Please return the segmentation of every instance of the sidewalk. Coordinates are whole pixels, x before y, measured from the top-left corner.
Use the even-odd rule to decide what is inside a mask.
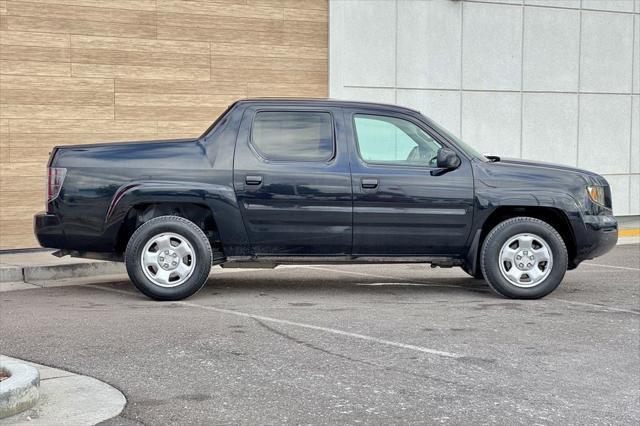
[[[74,258],[67,256],[59,258],[50,254],[55,250],[34,250],[32,251],[21,251],[5,253],[0,252],[0,291],[16,290],[36,287],[55,286],[64,285],[72,279],[76,285],[80,281],[94,282],[98,279],[110,280],[127,279],[124,264],[117,262],[108,262],[88,259]]]
[[[76,258],[67,256],[59,258],[52,255],[53,250],[29,250],[6,253],[0,252],[0,292],[5,291],[42,287],[46,287],[129,280],[123,263]],[[640,217],[618,217],[620,227],[618,245],[640,244]]]
[[[121,412],[126,403],[126,399],[120,391],[97,379],[50,367],[0,355],[0,358],[13,360],[30,365],[38,369],[40,374],[40,396],[37,404],[32,408],[21,413],[0,420],[0,426],[9,425],[91,425],[96,424],[116,416]]]

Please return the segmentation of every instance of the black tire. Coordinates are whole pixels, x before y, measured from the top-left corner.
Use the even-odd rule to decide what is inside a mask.
[[[143,223],[133,234],[128,242],[125,254],[125,262],[128,275],[135,286],[144,294],[152,299],[174,301],[186,298],[194,294],[202,288],[206,282],[211,268],[212,260],[212,250],[209,242],[203,231],[192,222],[184,218],[176,216],[160,216]],[[187,241],[193,254],[185,257],[193,262],[192,269],[189,275],[185,274],[185,281],[173,287],[164,287],[154,282],[143,269],[142,252],[150,241],[163,233],[174,234]]]
[[[491,289],[496,293],[507,298],[520,299],[537,299],[546,296],[558,287],[566,272],[568,264],[568,255],[564,241],[555,228],[543,221],[529,217],[515,217],[502,222],[490,231],[483,243],[480,261],[482,272]],[[547,276],[538,283],[530,287],[524,287],[516,285],[506,278],[501,271],[500,255],[503,245],[520,234],[531,234],[544,240],[553,258]],[[524,270],[525,278],[527,273]]]
[[[483,280],[484,280],[484,276],[482,272],[481,268],[477,267],[475,273],[473,273],[468,269],[464,266],[461,266],[461,269],[470,276],[474,278],[474,279]]]

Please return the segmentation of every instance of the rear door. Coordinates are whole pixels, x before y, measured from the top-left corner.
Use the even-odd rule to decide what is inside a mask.
[[[234,186],[247,232],[255,255],[342,255],[350,253],[352,241],[352,198],[347,143],[337,140],[337,135],[344,134],[341,110],[328,107],[298,107],[294,105],[284,106],[267,104],[248,107],[244,114],[236,145],[234,164]]]
[[[363,109],[348,109],[345,118],[351,137],[352,154],[351,161],[354,202],[354,230],[353,255],[455,255],[463,251],[470,232],[473,209],[473,179],[470,161],[459,153],[462,163],[457,169],[435,176],[430,173],[436,166],[435,157],[439,148],[447,145],[446,141],[413,116]]]

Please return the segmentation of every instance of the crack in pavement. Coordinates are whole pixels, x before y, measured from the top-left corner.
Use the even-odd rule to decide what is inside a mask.
[[[330,351],[321,347],[292,336],[267,325],[263,322],[257,319],[254,319],[260,326],[273,333],[288,340],[313,350],[321,352],[325,354],[353,362],[362,364],[379,369],[396,372],[418,378],[423,378],[442,383],[459,386],[460,383],[428,375],[416,373],[406,370],[385,366],[364,360],[351,357],[338,353]]]

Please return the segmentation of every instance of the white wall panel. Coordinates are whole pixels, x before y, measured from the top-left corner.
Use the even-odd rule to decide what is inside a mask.
[[[396,2],[391,0],[380,0],[375,2],[375,7],[371,7],[371,3],[365,0],[345,0],[343,6],[343,19],[345,19],[343,39],[344,44],[341,49],[344,75],[342,81],[346,86],[395,86],[395,81],[396,30],[395,26]]]
[[[458,88],[460,84],[461,60],[459,52],[461,47],[461,21],[462,3],[448,0],[424,1],[418,0],[398,1],[398,83],[399,87],[422,88]]]
[[[633,93],[640,94],[640,15],[634,15],[634,23],[635,27],[634,32],[633,71]]]
[[[522,7],[509,5],[470,3],[464,2],[463,7],[463,46],[462,57],[463,89],[493,90],[521,90],[521,72],[522,58],[521,54],[522,32]]]
[[[611,187],[612,193],[612,200],[614,215],[628,215],[630,208],[630,201],[629,197],[630,189],[630,175],[604,175]]]
[[[397,104],[418,110],[454,134],[460,136],[460,93],[456,91],[427,90],[399,89],[397,93]]]
[[[395,93],[395,89],[385,88],[376,88],[346,87],[331,95],[335,98],[346,100],[366,100],[372,102],[387,103],[392,104],[396,102]]]
[[[634,0],[582,0],[582,9],[588,9],[604,11],[609,11],[634,12]]]
[[[588,92],[627,93],[631,92],[632,70],[633,32],[633,15],[629,14],[594,12],[588,11],[582,11],[582,32],[580,90]]]
[[[571,8],[580,9],[581,0],[525,0],[524,3],[525,5],[538,6],[542,6],[558,8],[558,7],[565,8]]]
[[[630,147],[631,117],[631,107],[630,96],[625,95],[582,94],[580,98],[580,115],[578,161],[580,167],[606,174],[616,174],[629,173],[630,167],[629,151]]]
[[[630,173],[640,173],[640,96],[634,95],[632,98],[632,124],[631,137],[630,160]]]
[[[533,91],[578,91],[579,52],[580,36],[580,12],[576,10],[533,7],[524,10],[523,89]]]
[[[640,215],[640,174],[635,174],[630,176],[630,186],[629,209],[628,214],[633,215]]]
[[[476,148],[479,152],[508,157],[520,157],[520,140],[521,124],[520,107],[521,95],[517,93],[495,92],[463,92],[462,101],[462,138]]]
[[[578,109],[578,94],[525,93],[523,97],[523,150],[522,157],[529,159],[558,163],[575,166],[577,158]]]

